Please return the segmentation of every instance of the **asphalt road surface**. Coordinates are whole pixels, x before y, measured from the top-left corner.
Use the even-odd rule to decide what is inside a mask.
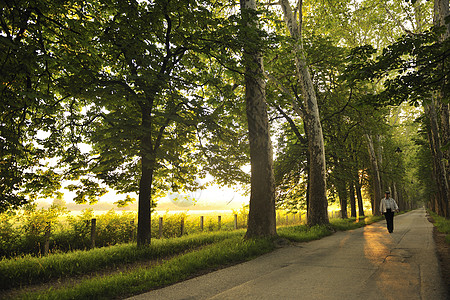
[[[440,276],[432,233],[432,224],[427,221],[424,208],[394,217],[394,233],[388,234],[385,220],[359,229],[338,233],[320,240],[287,246],[248,262],[217,271],[164,288],[136,296],[130,299],[140,300],[145,299],[296,299],[408,299],[438,300],[447,298]]]

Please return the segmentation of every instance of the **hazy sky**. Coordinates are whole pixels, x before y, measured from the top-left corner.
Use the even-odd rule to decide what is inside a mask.
[[[199,209],[203,209],[206,207],[213,207],[216,209],[238,209],[249,203],[249,195],[245,196],[244,188],[242,188],[238,191],[239,187],[231,188],[214,185],[202,190],[200,190],[184,194],[172,193],[165,197],[158,200],[158,205],[162,210],[170,209],[168,210]],[[117,194],[114,190],[109,190],[104,196],[100,197],[99,202],[104,202],[113,203],[119,200],[125,199],[126,194]],[[63,189],[65,203],[73,203],[73,199],[76,194],[65,189]],[[138,199],[137,194],[128,194],[133,198]],[[51,203],[53,199],[46,199],[42,201]]]

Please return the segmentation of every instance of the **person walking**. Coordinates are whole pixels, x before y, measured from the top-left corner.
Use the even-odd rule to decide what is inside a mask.
[[[393,220],[394,216],[394,211],[398,212],[399,210],[398,206],[394,199],[390,197],[390,191],[386,191],[385,193],[385,197],[381,199],[380,207],[380,211],[385,217],[387,225],[387,230],[388,228],[389,233],[392,233],[394,228]]]

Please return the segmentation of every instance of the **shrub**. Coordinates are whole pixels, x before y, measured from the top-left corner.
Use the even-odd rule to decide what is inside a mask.
[[[133,241],[135,237],[135,233],[136,229],[135,223],[136,214],[132,213],[117,214],[113,209],[104,214],[97,218],[96,239],[96,245],[101,247],[105,246],[114,245],[118,243],[125,243]]]
[[[14,228],[15,221],[17,218],[14,213],[8,212],[10,213],[6,213],[0,214],[0,257],[7,256],[11,253],[17,253],[17,246],[20,239],[20,232]]]

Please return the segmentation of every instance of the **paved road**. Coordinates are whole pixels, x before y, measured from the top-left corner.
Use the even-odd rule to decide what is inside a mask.
[[[231,267],[131,298],[135,300],[150,299],[306,299],[406,299],[410,300],[417,299],[431,300],[446,299],[445,290],[442,286],[432,233],[432,225],[427,221],[424,208],[394,218],[395,229],[391,235],[386,231],[385,220],[360,229],[335,234],[317,241],[287,246],[248,262]]]

